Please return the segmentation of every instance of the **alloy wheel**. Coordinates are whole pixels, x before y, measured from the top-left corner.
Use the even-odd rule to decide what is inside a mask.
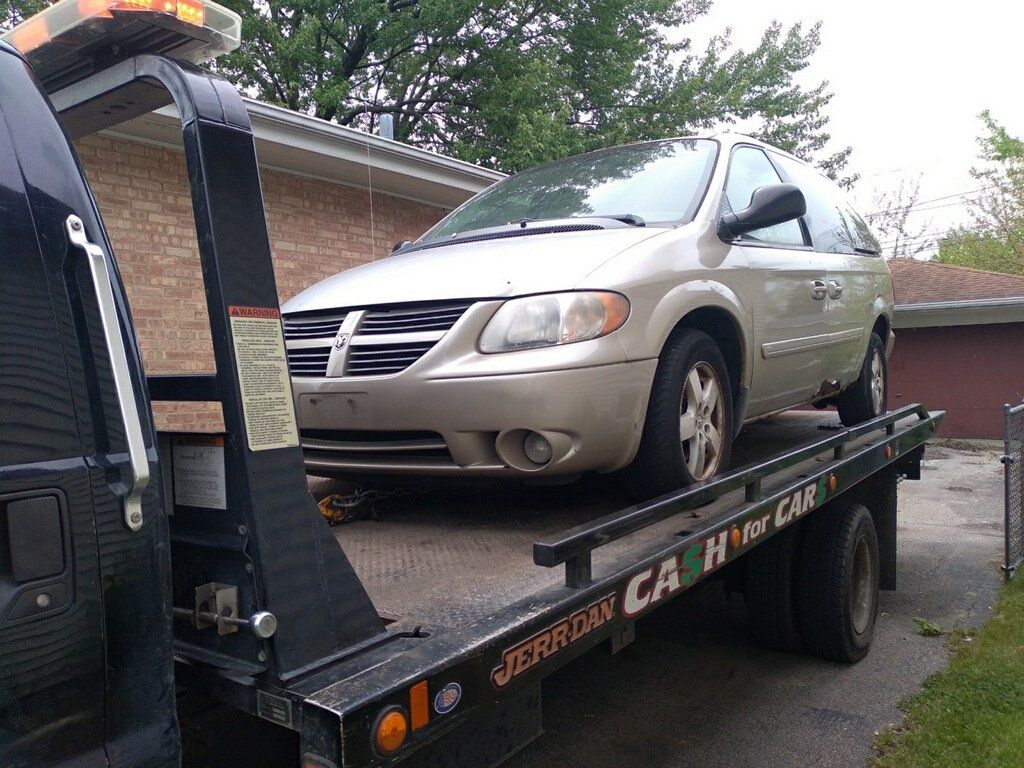
[[[885,389],[885,374],[884,363],[880,353],[876,350],[872,356],[871,365],[871,381],[870,379],[872,408],[875,415],[881,415],[883,409],[883,405]]]
[[[679,431],[684,463],[693,481],[706,480],[716,472],[721,460],[725,428],[725,405],[720,381],[712,366],[702,361],[695,364],[685,377],[680,408],[680,422]]]

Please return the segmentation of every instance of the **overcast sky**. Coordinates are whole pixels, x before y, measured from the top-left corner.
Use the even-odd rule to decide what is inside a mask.
[[[921,175],[921,210],[916,215],[919,222],[931,219],[929,231],[940,232],[965,219],[963,197],[946,198],[979,187],[967,174],[977,156],[978,114],[986,108],[1015,135],[1024,135],[1024,39],[1024,4],[1014,0],[975,0],[969,3],[925,2],[918,0],[861,0],[854,2],[795,0],[756,2],[749,0],[716,0],[709,15],[686,27],[684,32],[700,45],[710,36],[732,26],[734,42],[746,48],[754,46],[773,18],[785,23],[822,21],[822,44],[801,81],[808,84],[827,79],[835,95],[828,110],[834,147],[853,146],[849,170],[862,175],[853,192],[859,209],[868,214],[874,195]]]

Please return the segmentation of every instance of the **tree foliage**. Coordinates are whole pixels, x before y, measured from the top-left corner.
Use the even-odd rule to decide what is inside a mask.
[[[878,234],[883,254],[887,258],[902,258],[913,257],[922,252],[934,247],[934,239],[927,236],[931,221],[919,222],[912,226],[910,222],[915,209],[918,205],[920,196],[920,177],[912,180],[903,179],[893,191],[876,196],[873,202],[873,212],[865,217]]]
[[[1024,274],[1024,140],[1010,135],[987,111],[980,115],[986,131],[979,139],[981,166],[972,169],[971,175],[979,184],[980,192],[968,202],[973,224],[954,230],[940,241],[937,259],[942,262],[1013,274]]]
[[[771,25],[753,50],[734,48],[728,29],[699,49],[685,35],[686,25],[709,11],[710,0],[221,0],[243,17],[243,47],[218,61],[215,67],[253,96],[342,124],[372,130],[382,114],[394,116],[396,139],[510,172],[547,160],[615,144],[736,126],[818,163],[834,177],[843,170],[850,149],[829,154],[825,108],[831,97],[826,81],[807,87],[798,82],[819,44],[819,27]],[[38,0],[4,0],[7,22]]]

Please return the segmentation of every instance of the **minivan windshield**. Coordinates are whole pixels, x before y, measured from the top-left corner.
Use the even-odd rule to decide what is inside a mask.
[[[419,242],[431,242],[476,230],[518,222],[583,217],[639,217],[628,219],[633,223],[683,223],[692,219],[707,187],[717,153],[717,142],[707,139],[677,139],[630,145],[601,150],[537,166],[501,181],[464,204],[422,237]]]

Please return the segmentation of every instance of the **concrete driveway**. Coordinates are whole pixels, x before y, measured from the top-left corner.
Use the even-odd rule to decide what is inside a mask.
[[[901,719],[896,702],[917,690],[925,678],[945,665],[947,638],[919,636],[913,617],[927,618],[947,629],[979,626],[987,616],[1001,579],[998,568],[1002,544],[1002,470],[995,447],[960,449],[932,444],[926,451],[922,481],[900,484],[899,590],[883,593],[873,649],[865,660],[852,666],[766,651],[753,644],[746,634],[742,597],[727,597],[719,584],[684,596],[637,624],[637,642],[616,656],[591,653],[548,679],[544,691],[546,733],[509,763],[509,768],[620,766],[718,768],[767,768],[771,766],[863,766],[870,757],[875,732]]]
[[[770,768],[774,766],[864,766],[870,756],[875,732],[900,719],[897,701],[916,691],[927,676],[945,666],[947,638],[919,636],[914,616],[937,622],[944,630],[977,626],[985,620],[1001,580],[998,567],[1002,544],[1002,486],[997,447],[942,444],[927,446],[922,481],[900,485],[899,590],[883,594],[874,647],[867,658],[854,667],[765,651],[747,637],[742,597],[726,595],[719,583],[696,588],[637,623],[637,641],[615,657],[595,650],[548,679],[544,692],[545,734],[506,764],[512,768],[590,768],[636,766],[647,768]],[[296,736],[217,705],[184,714],[185,768],[208,768],[213,765],[277,768],[294,765],[298,747]],[[551,490],[553,504],[567,491]],[[451,504],[471,503],[453,494]]]

